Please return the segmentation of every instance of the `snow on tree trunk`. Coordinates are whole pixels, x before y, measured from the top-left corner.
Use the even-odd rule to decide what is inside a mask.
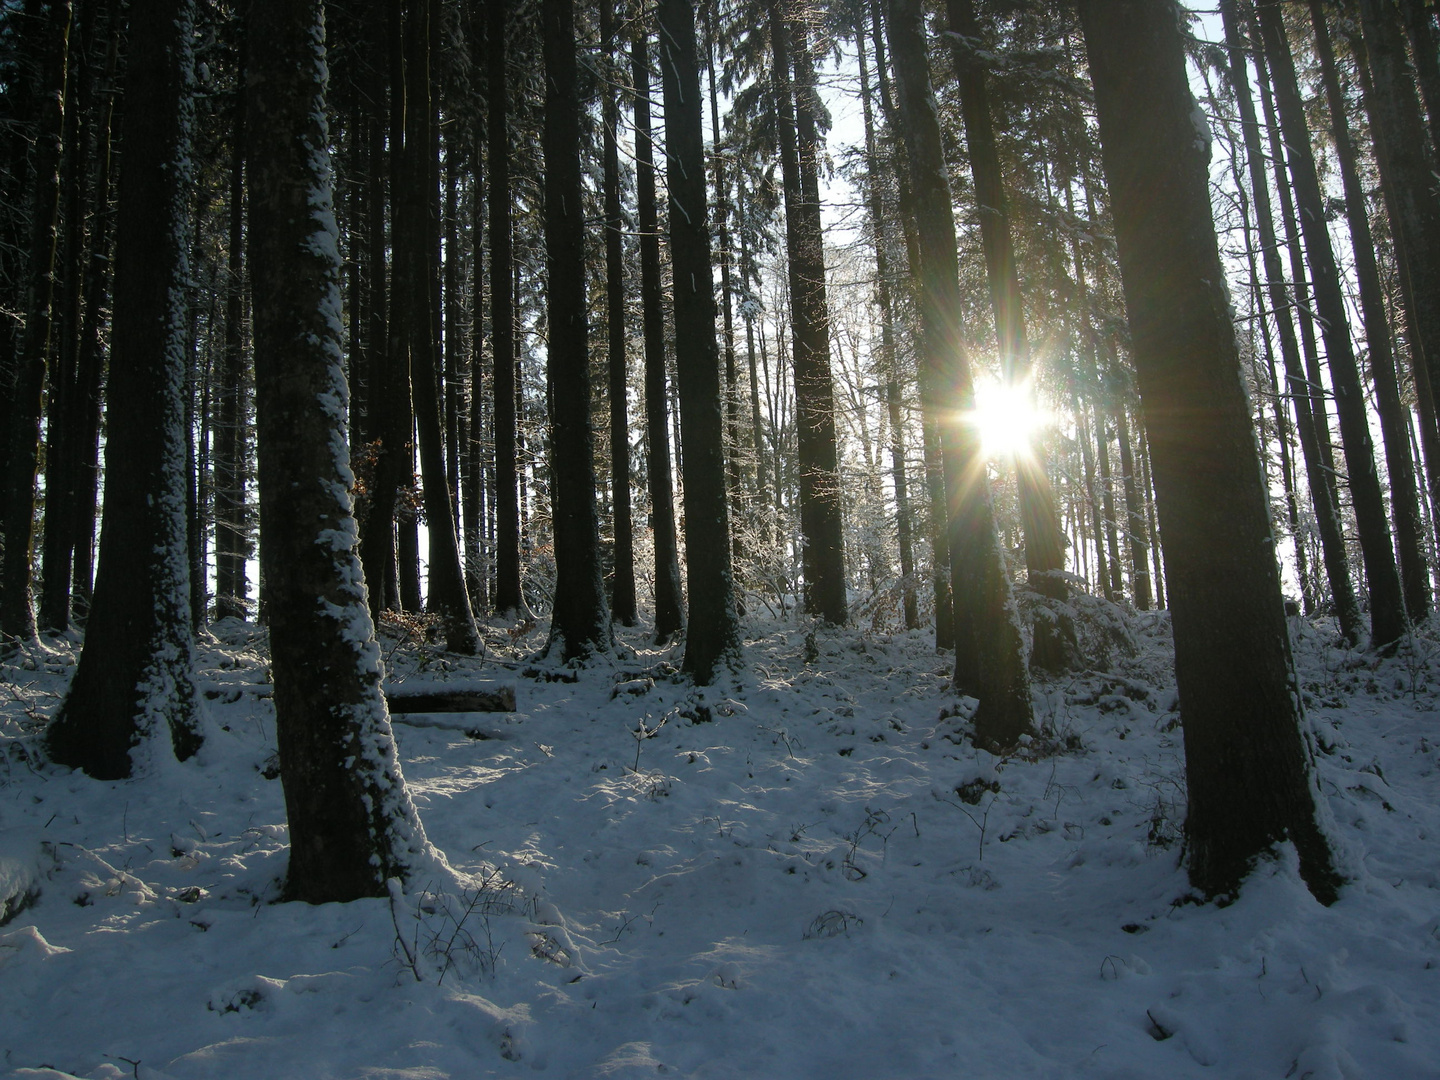
[[[382,670],[359,560],[346,422],[348,395],[341,346],[340,268],[325,115],[325,49],[321,0],[255,0],[252,9],[249,150],[251,169],[250,235],[253,272],[262,565],[266,581],[281,772],[292,838],[287,895],[315,903],[385,895],[386,881],[433,857],[404,782],[381,687]]]
[[[1234,892],[1258,855],[1285,838],[1299,850],[1302,874],[1317,898],[1329,902],[1340,883],[1322,824],[1309,749],[1300,731],[1302,718],[1269,520],[1268,496],[1258,460],[1208,194],[1208,141],[1197,128],[1198,111],[1188,89],[1177,6],[1140,0],[1092,0],[1081,7],[1143,414],[1148,434],[1169,585],[1188,782],[1187,834],[1190,880],[1208,895]]]
[[[129,776],[150,752],[152,737],[168,731],[177,758],[188,759],[201,744],[193,684],[188,549],[185,385],[188,347],[186,309],[189,199],[192,188],[191,133],[193,118],[192,3],[188,0],[137,0],[133,5],[124,135],[125,165],[120,176],[111,364],[108,396],[105,499],[97,578],[84,648],[68,696],[44,740],[51,758],[107,780]]]

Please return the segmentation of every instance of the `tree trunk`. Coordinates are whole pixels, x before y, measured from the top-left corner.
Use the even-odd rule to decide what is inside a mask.
[[[491,323],[493,398],[495,520],[495,576],[494,609],[501,616],[520,612],[524,607],[520,578],[520,531],[517,464],[517,364],[515,359],[513,259],[512,247],[509,114],[506,33],[509,8],[508,0],[493,0],[488,5],[488,104],[490,184]]]
[[[1410,453],[1407,410],[1401,400],[1389,326],[1370,227],[1366,197],[1358,171],[1356,151],[1350,135],[1346,99],[1341,88],[1324,9],[1319,0],[1310,0],[1309,6],[1345,194],[1347,219],[1353,248],[1369,362],[1382,431],[1406,616],[1413,624],[1425,621],[1430,607],[1429,571],[1425,561],[1423,527],[1420,517],[1414,463]]]
[[[309,148],[328,145],[325,117],[325,46],[320,0],[252,0],[251,124],[249,135],[256,377],[263,557],[267,589],[278,742],[291,844],[287,897],[318,904],[386,894],[386,879],[406,876],[431,852],[404,782],[380,684],[382,673],[358,559],[345,416],[348,393],[341,357],[339,265],[328,162]]]
[[[628,402],[628,369],[625,284],[623,241],[624,223],[621,205],[618,140],[619,112],[614,84],[607,80],[602,89],[603,174],[606,258],[606,281],[611,480],[614,543],[611,609],[615,620],[625,626],[634,626],[637,617],[633,543]],[[607,70],[614,70],[615,60],[614,0],[600,0],[601,36]]]
[[[1372,647],[1385,647],[1400,637],[1405,628],[1405,611],[1366,414],[1366,405],[1351,340],[1343,293],[1324,216],[1324,206],[1299,89],[1278,0],[1262,0],[1258,5],[1263,46],[1273,81],[1282,131],[1285,137],[1297,203],[1330,370],[1370,598]]]
[[[807,613],[837,626],[848,620],[842,520],[829,349],[829,320],[818,181],[818,138],[815,127],[816,99],[809,47],[802,24],[782,7],[793,0],[769,0],[769,16],[782,166],[791,303],[803,567]]]
[[[186,324],[183,308],[186,292],[193,108],[192,0],[132,0],[124,131],[125,167],[120,176],[111,372],[108,394],[105,503],[98,575],[84,646],[67,698],[44,736],[49,757],[101,779],[127,778],[153,751],[150,744],[165,731],[179,760],[190,758],[202,741],[195,704],[187,548],[185,423]]]
[[[683,669],[700,685],[711,683],[719,666],[737,664],[740,644],[733,585],[719,351],[715,333],[716,313],[708,221],[700,85],[693,6],[689,0],[663,0],[659,9],[660,51],[666,127],[667,180],[671,201],[669,232],[672,259],[677,378],[683,438],[682,462],[687,546],[687,581],[690,606]]]
[[[632,70],[635,96],[634,111],[638,225],[641,259],[641,298],[645,359],[644,379],[648,460],[647,466],[655,565],[655,636],[662,644],[684,626],[670,462],[665,353],[665,337],[660,272],[659,231],[655,192],[649,95],[651,91],[647,35],[643,27],[637,26],[632,44]]]
[[[1351,581],[1340,518],[1326,415],[1318,381],[1310,378],[1302,365],[1300,347],[1296,342],[1292,317],[1304,287],[1304,264],[1292,225],[1294,217],[1284,161],[1285,153],[1273,115],[1261,50],[1252,50],[1258,67],[1267,134],[1275,156],[1274,171],[1294,281],[1295,297],[1286,288],[1264,170],[1264,156],[1243,57],[1250,51],[1242,37],[1232,0],[1225,0],[1221,7],[1230,54],[1232,78],[1240,108],[1270,296],[1280,336],[1287,386],[1295,411],[1297,432],[1306,464],[1307,479],[1333,605],[1343,640],[1354,644],[1359,638],[1361,617]],[[1300,311],[1300,320],[1305,358],[1312,371],[1319,372],[1308,311]],[[1252,22],[1252,42],[1259,39]]]
[[[974,53],[983,48],[972,0],[947,0],[952,57],[958,77],[962,112],[999,347],[1002,380],[1007,387],[1023,386],[1032,374],[1017,264],[985,73]],[[1057,523],[1054,496],[1046,470],[1043,447],[1031,446],[1014,456],[1030,588],[1062,601],[1067,592],[1063,576],[1065,563],[1061,531]]]
[[[986,467],[972,426],[956,424],[943,427],[941,441],[945,469],[952,580],[956,622],[956,686],[980,699],[975,716],[975,742],[997,750],[1011,747],[1033,727],[1029,682],[1020,627],[995,526]],[[974,409],[974,390],[959,323],[961,306],[955,224],[936,106],[930,85],[920,0],[890,0],[887,18],[920,243],[921,364],[929,369],[921,393],[948,392],[943,399],[930,402],[934,412]]]
[[[1362,0],[1359,6],[1363,29],[1362,61],[1370,74],[1370,88],[1365,97],[1380,176],[1387,203],[1401,274],[1408,288],[1403,292],[1415,340],[1411,341],[1411,357],[1425,440],[1440,449],[1440,435],[1436,428],[1436,383],[1440,376],[1440,278],[1440,197],[1434,192],[1436,157],[1430,152],[1414,91],[1414,77],[1408,67],[1398,14],[1391,0]],[[1429,479],[1432,507],[1440,507],[1440,471],[1432,460]]]
[[[876,261],[876,298],[881,324],[881,368],[885,381],[885,397],[890,429],[891,472],[896,504],[896,528],[902,580],[902,604],[905,629],[912,630],[919,626],[911,516],[905,456],[904,427],[901,404],[901,376],[896,347],[890,264],[880,179],[881,166],[876,140],[865,44],[865,17],[863,12],[857,16],[856,35],[865,141],[867,178],[866,193]]]
[[[409,0],[406,24],[404,169],[405,183],[396,197],[396,234],[393,244],[398,268],[403,268],[403,281],[396,287],[407,329],[411,379],[423,480],[423,499],[429,538],[428,610],[442,615],[447,650],[473,656],[482,650],[461,568],[442,430],[440,378],[439,248],[438,119],[430,78],[432,35],[439,28],[432,0]]]
[[[544,196],[544,231],[547,263],[548,375],[552,386],[564,389],[553,396],[551,450],[551,493],[556,569],[556,584],[549,643],[565,661],[610,648],[609,614],[603,587],[595,493],[585,260],[584,209],[580,162],[580,112],[573,0],[542,0],[545,83],[543,142],[545,165]]]
[[[0,641],[35,638],[36,627],[31,595],[36,481],[39,456],[42,399],[51,334],[60,186],[59,170],[65,117],[65,95],[71,0],[50,0],[41,30],[43,51],[34,99],[38,103],[34,139],[28,274],[25,295],[26,321],[11,402],[4,493],[4,549],[0,569]]]
[[[1084,1],[1081,9],[1141,399],[1150,441],[1169,580],[1188,782],[1187,840],[1190,880],[1207,895],[1234,893],[1257,857],[1285,838],[1299,850],[1302,874],[1317,898],[1330,903],[1340,883],[1318,815],[1269,521],[1268,500],[1258,462],[1209,201],[1207,143],[1197,139],[1176,7],[1137,0]]]
[[[242,35],[239,53],[242,72],[235,93],[229,188],[229,223],[226,283],[225,329],[217,405],[214,469],[216,571],[215,618],[245,618],[249,612],[247,570],[249,539],[245,490],[247,451],[247,411],[245,398],[244,305],[244,183],[245,87],[242,74],[246,55],[242,14],[238,31]]]

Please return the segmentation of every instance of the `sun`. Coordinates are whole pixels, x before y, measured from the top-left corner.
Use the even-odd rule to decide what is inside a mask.
[[[1034,436],[1049,422],[1050,416],[1037,405],[1029,379],[1013,384],[993,381],[977,384],[975,390],[975,409],[968,419],[980,437],[982,453],[989,459],[1010,458],[1031,454]]]

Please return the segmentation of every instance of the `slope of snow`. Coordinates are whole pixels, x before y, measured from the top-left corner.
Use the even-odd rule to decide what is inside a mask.
[[[1036,711],[1047,732],[1014,758],[996,759],[965,739],[968,702],[948,692],[947,665],[923,636],[818,630],[809,664],[805,627],[769,623],[746,646],[747,672],[702,693],[667,678],[679,654],[650,650],[642,631],[626,631],[619,659],[576,671],[446,657],[422,646],[385,644],[393,681],[516,684],[518,712],[396,718],[404,769],[429,836],[467,883],[419,881],[385,899],[318,907],[275,902],[287,847],[261,630],[227,621],[198,652],[209,734],[200,758],[126,783],[102,783],[36,762],[28,736],[54,710],[73,664],[74,642],[52,642],[1,671],[0,874],[10,918],[0,929],[0,1067],[27,1077],[453,1078],[542,1074],[563,1077],[1199,1077],[1424,1078],[1440,1072],[1440,864],[1436,864],[1439,650],[1425,641],[1382,663],[1329,647],[1322,631],[1296,620],[1297,650],[1331,812],[1355,878],[1329,910],[1311,900],[1283,849],[1228,907],[1191,903],[1179,859],[1185,783],[1163,616],[1129,616],[1137,647],[1111,671],[1036,683]],[[543,642],[544,626],[509,644],[516,658]]]

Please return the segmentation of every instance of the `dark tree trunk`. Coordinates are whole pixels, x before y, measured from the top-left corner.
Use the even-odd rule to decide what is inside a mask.
[[[956,686],[980,699],[975,716],[975,737],[978,744],[996,749],[1009,748],[1033,727],[1029,680],[1019,622],[995,526],[987,473],[975,430],[968,424],[945,425],[941,435],[946,481],[952,581],[956,621]],[[945,389],[945,398],[930,402],[933,411],[974,409],[974,390],[959,323],[961,307],[955,225],[937,111],[929,79],[920,0],[890,0],[887,19],[920,243],[921,362],[930,376],[921,381],[923,395]]]
[[[1342,289],[1324,214],[1324,205],[1294,68],[1278,0],[1261,0],[1258,6],[1264,49],[1274,86],[1282,131],[1289,151],[1289,164],[1314,287],[1315,301],[1327,353],[1370,598],[1372,647],[1383,647],[1397,640],[1405,630],[1405,611],[1366,412],[1366,404],[1353,349]]]
[[[931,546],[931,576],[935,615],[935,646],[937,650],[954,648],[956,628],[950,585],[951,572],[944,476],[939,437],[939,420],[930,410],[939,395],[925,384],[931,374],[920,363],[917,378],[920,388],[922,452]],[[921,277],[919,238],[907,163],[903,153],[895,153],[894,160],[901,224],[904,234],[909,274],[912,285],[917,288]],[[870,0],[871,25],[880,102],[893,136],[901,128],[892,97],[882,29],[881,0]]]
[[[896,526],[902,581],[902,606],[905,629],[912,630],[919,626],[912,530],[901,401],[901,376],[896,347],[890,264],[881,187],[881,167],[875,133],[865,42],[865,15],[857,15],[856,36],[865,137],[867,180],[866,193],[876,261],[876,295],[881,325],[881,368],[885,381],[885,396],[890,429],[890,447],[893,483],[897,508]]]
[[[806,613],[838,626],[848,621],[841,501],[829,352],[829,321],[818,178],[818,138],[815,119],[818,102],[808,41],[802,23],[782,7],[792,0],[769,0],[769,18],[781,153],[791,307],[803,569]]]
[[[690,606],[683,669],[700,685],[711,683],[719,666],[739,662],[739,635],[732,577],[719,351],[715,334],[716,313],[707,209],[700,85],[694,15],[690,0],[663,0],[659,9],[660,51],[666,127],[667,180],[671,201],[669,232],[672,257],[677,378],[684,445],[682,459],[687,546],[687,581]]]
[[[542,9],[546,85],[543,136],[545,167],[544,194],[544,228],[547,268],[548,378],[557,391],[553,396],[551,448],[551,493],[556,565],[556,584],[549,643],[566,661],[610,648],[609,614],[603,587],[595,493],[585,260],[584,209],[580,159],[580,112],[573,0],[543,0]]]
[[[235,90],[232,157],[229,180],[229,222],[226,283],[225,333],[217,399],[214,477],[216,571],[215,618],[245,618],[249,612],[247,566],[250,546],[245,491],[248,440],[245,392],[246,356],[243,346],[244,324],[244,183],[245,91],[243,72],[246,52],[242,35],[240,47],[242,74]],[[246,32],[240,15],[238,33]]]
[[[658,642],[666,641],[685,625],[681,588],[672,489],[666,379],[665,340],[660,271],[659,230],[656,204],[649,95],[651,91],[647,35],[643,27],[637,27],[632,44],[632,69],[635,96],[634,111],[638,225],[641,261],[641,300],[645,358],[644,376],[647,443],[647,468],[655,565],[655,634]]]
[[[477,92],[473,94],[470,134],[473,171],[471,176],[469,246],[471,257],[471,328],[468,357],[469,403],[465,437],[461,446],[463,526],[466,581],[473,611],[483,613],[489,611],[488,547],[485,534],[487,492],[484,473],[483,433],[486,429],[484,350],[484,288],[485,284],[483,230],[486,189],[484,169],[484,121],[483,96]],[[488,41],[481,12],[471,7],[465,23],[474,81],[478,84]]]
[[[35,638],[36,626],[31,594],[36,482],[39,455],[42,402],[53,315],[60,180],[59,170],[65,119],[65,96],[71,0],[50,0],[40,29],[43,51],[34,98],[37,106],[32,159],[28,277],[25,293],[26,320],[11,401],[4,487],[4,549],[0,569],[0,641]]]
[[[1359,5],[1363,28],[1363,63],[1369,70],[1370,86],[1365,96],[1381,179],[1405,287],[1403,294],[1415,340],[1411,341],[1411,360],[1419,400],[1424,440],[1440,451],[1440,434],[1436,427],[1436,382],[1440,375],[1440,226],[1440,198],[1435,191],[1436,156],[1430,151],[1414,90],[1414,75],[1409,71],[1398,14],[1391,0],[1362,0]],[[1429,483],[1432,508],[1440,506],[1440,453],[1431,454]]]
[[[1400,7],[1405,20],[1406,31],[1411,47],[1411,54],[1425,107],[1432,149],[1440,154],[1440,44],[1434,29],[1434,7],[1426,0],[1400,0]]]
[[[1341,88],[1324,8],[1319,0],[1310,0],[1309,6],[1342,177],[1370,367],[1381,424],[1405,609],[1411,623],[1423,622],[1430,609],[1429,573],[1424,553],[1424,532],[1419,509],[1414,463],[1410,453],[1408,412],[1401,400],[1384,298],[1370,227],[1367,202],[1358,171],[1356,151],[1350,133],[1344,93]]]
[[[974,52],[983,48],[972,0],[947,0],[952,55],[958,76],[962,112],[999,347],[1002,379],[1006,386],[1022,385],[1030,376],[1031,366],[1016,258],[985,73]],[[1015,458],[1029,587],[1060,600],[1065,598],[1063,539],[1057,521],[1054,496],[1046,471],[1042,447],[1032,446]]]
[[[1169,580],[1188,779],[1188,857],[1191,882],[1208,895],[1234,893],[1257,857],[1285,838],[1299,850],[1302,875],[1320,900],[1333,901],[1340,881],[1319,822],[1269,521],[1268,499],[1257,457],[1209,201],[1206,145],[1195,138],[1195,104],[1189,91],[1176,6],[1134,0],[1086,1],[1081,7],[1140,393],[1151,447]]]
[[[606,281],[611,484],[614,543],[611,609],[615,620],[625,626],[633,626],[637,619],[631,498],[626,307],[623,241],[624,221],[621,207],[618,140],[619,112],[614,84],[607,80],[602,91],[604,217],[606,224]],[[601,35],[607,70],[613,70],[615,61],[614,0],[601,0]]]
[[[256,379],[263,563],[267,590],[278,743],[291,845],[286,896],[318,904],[384,895],[389,877],[405,878],[430,851],[404,782],[381,688],[381,669],[358,558],[345,418],[348,391],[341,359],[339,265],[328,166],[310,147],[326,147],[324,39],[320,0],[252,0],[251,124],[249,134]]]
[[[1351,644],[1359,640],[1361,616],[1352,585],[1340,519],[1327,421],[1320,384],[1302,368],[1301,344],[1310,370],[1319,374],[1308,310],[1299,312],[1303,342],[1296,344],[1293,317],[1304,288],[1304,264],[1292,225],[1294,217],[1280,136],[1274,119],[1261,51],[1255,49],[1268,138],[1275,155],[1274,170],[1294,282],[1295,297],[1287,290],[1264,172],[1264,156],[1243,60],[1247,50],[1231,0],[1221,5],[1231,59],[1231,72],[1246,138],[1247,152],[1271,303],[1276,315],[1288,391],[1295,409],[1296,423],[1332,601],[1342,637]],[[1259,38],[1252,22],[1252,41]]]
[[[67,697],[44,739],[51,758],[105,780],[127,777],[146,760],[154,738],[167,732],[177,758],[188,759],[202,743],[193,685],[186,508],[185,384],[187,341],[183,305],[186,292],[193,105],[192,0],[132,0],[124,126],[125,166],[120,176],[111,371],[108,395],[105,503],[98,574],[84,647]]]
[[[1141,611],[1150,609],[1152,597],[1148,549],[1148,534],[1128,422],[1126,405],[1117,390],[1113,402],[1121,469],[1121,477],[1126,507],[1126,535],[1130,552],[1132,596],[1136,607]]]
[[[115,79],[120,49],[119,17],[111,11],[106,19],[107,57],[103,84],[98,93],[90,251],[85,273],[85,307],[77,365],[75,491],[73,582],[73,603],[78,622],[88,617],[93,591],[93,558],[98,490],[98,464],[104,355],[101,342],[103,312],[110,279],[112,226],[111,197],[111,142],[115,105]]]
[[[520,612],[524,606],[520,580],[520,531],[517,464],[517,364],[515,359],[514,308],[514,266],[512,252],[509,115],[506,34],[508,0],[495,0],[488,4],[488,107],[490,176],[491,332],[493,373],[494,474],[495,492],[495,575],[494,610],[501,615]]]
[[[431,0],[409,0],[406,23],[404,168],[405,183],[396,196],[396,261],[404,279],[397,290],[407,328],[412,388],[423,480],[423,501],[429,537],[428,609],[442,616],[447,650],[474,656],[481,651],[481,643],[469,601],[459,555],[449,474],[446,467],[441,417],[440,364],[440,218],[438,172],[438,115],[430,78],[432,36],[438,29],[438,14]]]

